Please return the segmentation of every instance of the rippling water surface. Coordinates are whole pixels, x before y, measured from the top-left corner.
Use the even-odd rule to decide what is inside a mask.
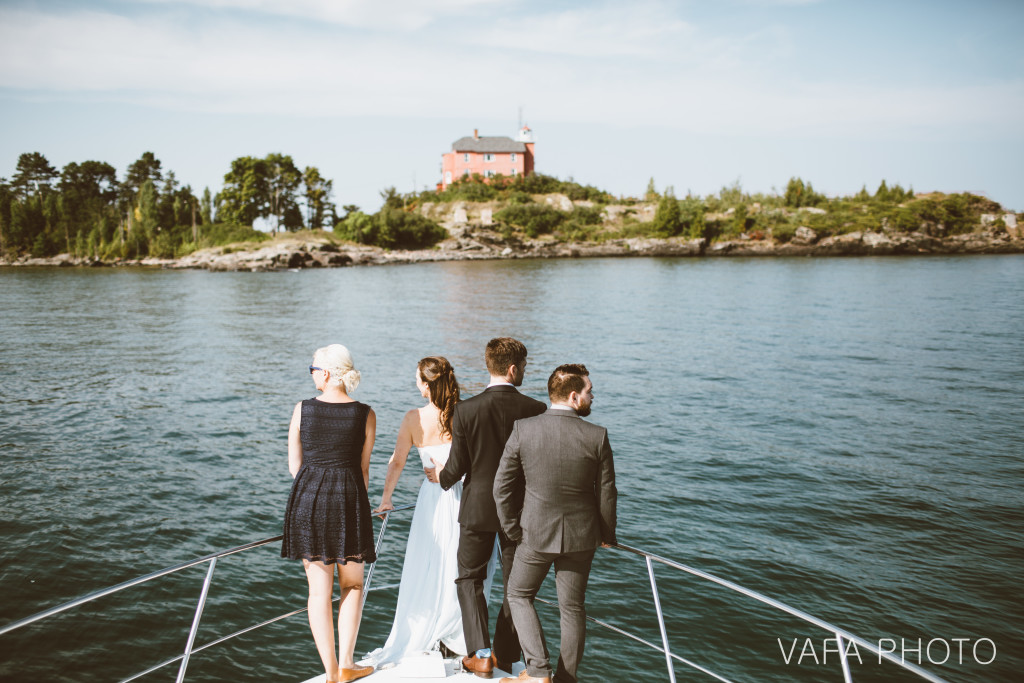
[[[355,396],[376,408],[379,432],[371,469],[371,496],[376,503],[401,415],[419,402],[412,378],[419,357],[442,353],[452,361],[467,396],[484,387],[483,346],[492,335],[516,335],[531,349],[524,392],[543,399],[546,374],[561,362],[586,362],[595,385],[594,421],[609,428],[618,471],[621,540],[748,586],[875,642],[886,637],[948,681],[1013,681],[1024,662],[1024,606],[1020,586],[1024,549],[1024,256],[915,259],[605,260],[450,263],[261,274],[116,270],[0,270],[0,529],[0,625],[145,572],[278,533],[290,482],[286,466],[286,428],[293,403],[316,394],[305,368],[315,347],[338,341],[350,347],[364,379]],[[118,681],[182,652],[205,570],[199,566],[0,637],[0,675],[5,680]],[[823,652],[824,631],[706,582],[659,567],[657,573],[672,651],[735,681],[841,681],[836,654]],[[197,642],[202,643],[306,604],[301,566],[280,559],[276,544],[220,560]],[[301,614],[192,656],[188,681],[301,681],[317,672],[320,664]],[[643,560],[619,552],[601,551],[588,598],[589,615],[661,642]],[[665,681],[664,657],[651,649],[591,627],[583,680]],[[382,644],[389,629],[394,593],[370,595],[359,642],[361,652]],[[408,521],[394,522],[374,583],[397,582]],[[865,651],[853,664],[854,680],[913,680]],[[395,502],[413,502],[419,479],[411,466],[400,483]],[[547,611],[548,640],[557,651],[557,619]],[[714,680],[677,664],[679,680]],[[140,680],[173,681],[174,665]]]

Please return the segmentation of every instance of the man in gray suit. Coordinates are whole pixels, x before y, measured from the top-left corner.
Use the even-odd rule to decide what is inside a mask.
[[[585,592],[596,547],[615,543],[616,509],[617,496],[612,453],[606,429],[579,418],[589,415],[593,394],[588,370],[582,364],[568,364],[557,367],[547,382],[551,407],[541,415],[516,421],[506,445],[494,482],[493,492],[502,529],[518,545],[506,593],[527,665],[517,678],[502,678],[502,683],[524,682],[551,683],[552,668],[533,601],[552,564],[555,568],[561,630],[561,645],[555,681],[575,683],[586,636]],[[525,483],[525,496],[516,495]]]

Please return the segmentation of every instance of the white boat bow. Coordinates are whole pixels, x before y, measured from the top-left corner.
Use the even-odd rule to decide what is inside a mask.
[[[878,645],[782,602],[706,572],[628,545],[618,544],[610,547],[614,550],[642,557],[645,562],[660,631],[661,643],[653,643],[610,623],[587,616],[588,622],[644,645],[664,656],[666,680],[676,683],[675,666],[682,664],[715,680],[730,683],[727,679],[703,666],[671,651],[654,569],[655,564],[692,575],[723,587],[781,611],[823,630],[827,637],[836,639],[840,667],[845,683],[852,683],[853,677],[845,654],[849,645],[871,653],[932,683],[947,683],[944,679],[891,652],[880,649]],[[178,664],[176,683],[184,682],[190,657],[240,635],[305,612],[306,608],[300,608],[197,646],[195,640],[218,558],[281,541],[281,535],[218,552],[154,572],[87,595],[0,627],[0,637],[12,631],[106,596],[188,568],[208,563],[208,568],[183,654],[158,663],[120,682],[128,683],[167,666]],[[381,669],[362,679],[371,683],[428,682],[443,679],[437,668],[431,676],[411,663]],[[458,682],[480,681],[475,675],[463,672],[457,658],[446,660],[443,680]],[[378,558],[391,514],[411,510],[415,505],[404,505],[384,514],[377,540]],[[367,571],[363,601],[371,591],[394,588],[387,586],[376,588],[371,585],[375,564],[371,564]],[[494,671],[493,682],[504,676],[517,675],[524,666],[518,662],[511,672]],[[310,679],[305,683],[320,683],[326,680],[325,674]],[[548,601],[537,597],[538,602],[553,605]]]

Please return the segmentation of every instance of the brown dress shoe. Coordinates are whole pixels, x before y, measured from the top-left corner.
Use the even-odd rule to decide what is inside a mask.
[[[374,672],[374,667],[370,666],[364,666],[366,667],[346,668],[341,668],[339,671],[339,682],[344,683],[362,678],[369,675]]]
[[[551,683],[551,677],[534,677],[529,675],[528,671],[524,669],[517,677],[507,677],[500,679],[500,683]]]
[[[472,673],[479,677],[486,678],[491,678],[493,674],[494,664],[494,657],[479,658],[475,655],[463,657],[462,662],[463,668],[467,671]]]

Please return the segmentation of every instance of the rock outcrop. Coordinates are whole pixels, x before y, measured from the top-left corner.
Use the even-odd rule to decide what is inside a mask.
[[[636,237],[583,243],[560,242],[549,236],[533,239],[522,239],[483,227],[466,225],[452,228],[450,238],[430,249],[407,251],[352,244],[337,244],[327,239],[305,241],[286,239],[239,248],[221,247],[200,250],[179,259],[148,258],[139,260],[103,262],[92,259],[78,259],[67,254],[46,258],[21,258],[9,264],[21,266],[144,266],[177,269],[204,269],[214,271],[274,271],[316,268],[463,260],[647,256],[686,257],[854,256],[877,255],[1024,253],[1024,239],[1014,222],[1013,230],[988,230],[939,238],[922,232],[907,233],[863,231],[821,238],[811,228],[799,227],[789,242],[751,238],[708,243],[703,239]]]

